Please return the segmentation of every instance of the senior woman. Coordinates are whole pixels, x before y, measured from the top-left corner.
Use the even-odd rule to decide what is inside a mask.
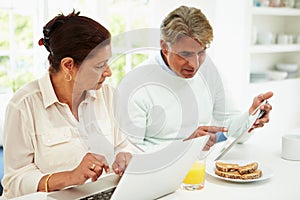
[[[62,189],[68,186],[83,184],[89,179],[96,181],[104,171],[109,172],[111,163],[114,173],[121,175],[131,158],[131,153],[122,150],[133,150],[133,148],[121,134],[113,124],[112,103],[112,89],[108,84],[104,84],[105,79],[112,74],[107,62],[111,58],[110,32],[97,22],[87,17],[81,16],[74,11],[66,16],[62,14],[55,17],[46,24],[43,29],[44,37],[39,40],[39,44],[45,46],[49,54],[48,58],[50,67],[45,76],[28,84],[15,93],[7,108],[4,132],[4,177],[2,181],[4,188],[4,198],[12,198],[34,192],[43,191],[47,192]]]

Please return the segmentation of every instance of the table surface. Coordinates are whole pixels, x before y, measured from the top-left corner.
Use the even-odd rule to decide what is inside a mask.
[[[261,146],[253,144],[244,144],[242,145],[237,145],[222,159],[235,160],[254,160],[265,167],[269,168],[273,172],[273,176],[269,179],[261,181],[248,183],[238,183],[230,182],[216,178],[210,175],[206,175],[205,187],[199,191],[184,191],[179,189],[174,193],[160,199],[165,200],[189,199],[190,200],[202,198],[206,199],[210,198],[215,199],[229,200],[238,199],[262,199],[283,200],[281,199],[294,200],[300,200],[300,161],[290,161],[281,158],[280,145],[276,147],[276,145],[269,145]]]
[[[281,158],[281,136],[276,134],[271,136],[268,134],[270,136],[263,138],[259,138],[255,141],[248,141],[244,144],[236,144],[221,160],[255,160],[261,165],[268,168],[273,171],[273,175],[270,179],[248,183],[236,183],[227,181],[211,176],[207,174],[206,177],[205,187],[201,190],[197,191],[186,191],[179,189],[175,192],[159,199],[164,200],[178,200],[187,199],[191,200],[198,199],[220,199],[224,200],[245,199],[270,199],[275,200],[279,199],[294,200],[300,200],[300,161],[292,161]],[[19,200],[25,200],[46,199],[46,193],[34,193],[36,194],[27,195],[17,198]]]

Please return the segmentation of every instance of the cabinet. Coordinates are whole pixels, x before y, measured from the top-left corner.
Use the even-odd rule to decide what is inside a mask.
[[[299,79],[299,70],[293,72],[280,72],[275,66],[279,63],[286,63],[300,66],[300,9],[281,7],[254,7],[251,0],[249,12],[249,16],[251,34],[249,34],[250,41],[248,50],[249,54],[250,83],[274,81],[282,80],[284,73],[288,76],[284,79]]]

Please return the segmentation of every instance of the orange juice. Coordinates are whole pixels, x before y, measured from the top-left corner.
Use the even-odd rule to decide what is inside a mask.
[[[189,190],[198,190],[203,188],[204,187],[205,175],[205,161],[200,161],[194,163],[183,181],[183,188]]]

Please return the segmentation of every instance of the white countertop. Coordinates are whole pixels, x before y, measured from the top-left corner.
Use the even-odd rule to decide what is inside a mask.
[[[252,144],[244,144],[242,145],[236,145],[223,159],[235,160],[236,159],[256,160],[262,165],[267,167],[273,171],[273,175],[270,179],[259,182],[243,183],[235,183],[226,181],[207,175],[206,178],[205,187],[199,191],[188,191],[178,190],[174,193],[162,198],[164,200],[168,200],[187,199],[191,200],[200,198],[207,199],[220,199],[224,200],[245,199],[265,199],[280,200],[284,199],[289,200],[300,200],[300,161],[290,161],[282,159],[280,153],[280,146],[272,145],[259,146]]]
[[[254,160],[265,167],[271,169],[273,173],[273,177],[267,180],[249,183],[235,183],[222,180],[209,175],[206,176],[205,186],[202,190],[196,191],[186,191],[179,189],[175,192],[160,199],[163,200],[186,200],[213,199],[232,200],[239,199],[248,200],[252,199],[293,200],[300,200],[300,161],[290,161],[281,158],[281,135],[274,133],[262,133],[252,138],[244,144],[238,144],[225,155],[222,159],[235,160]],[[27,195],[17,198],[19,200],[37,200],[46,199],[46,193],[34,193],[36,194]]]

